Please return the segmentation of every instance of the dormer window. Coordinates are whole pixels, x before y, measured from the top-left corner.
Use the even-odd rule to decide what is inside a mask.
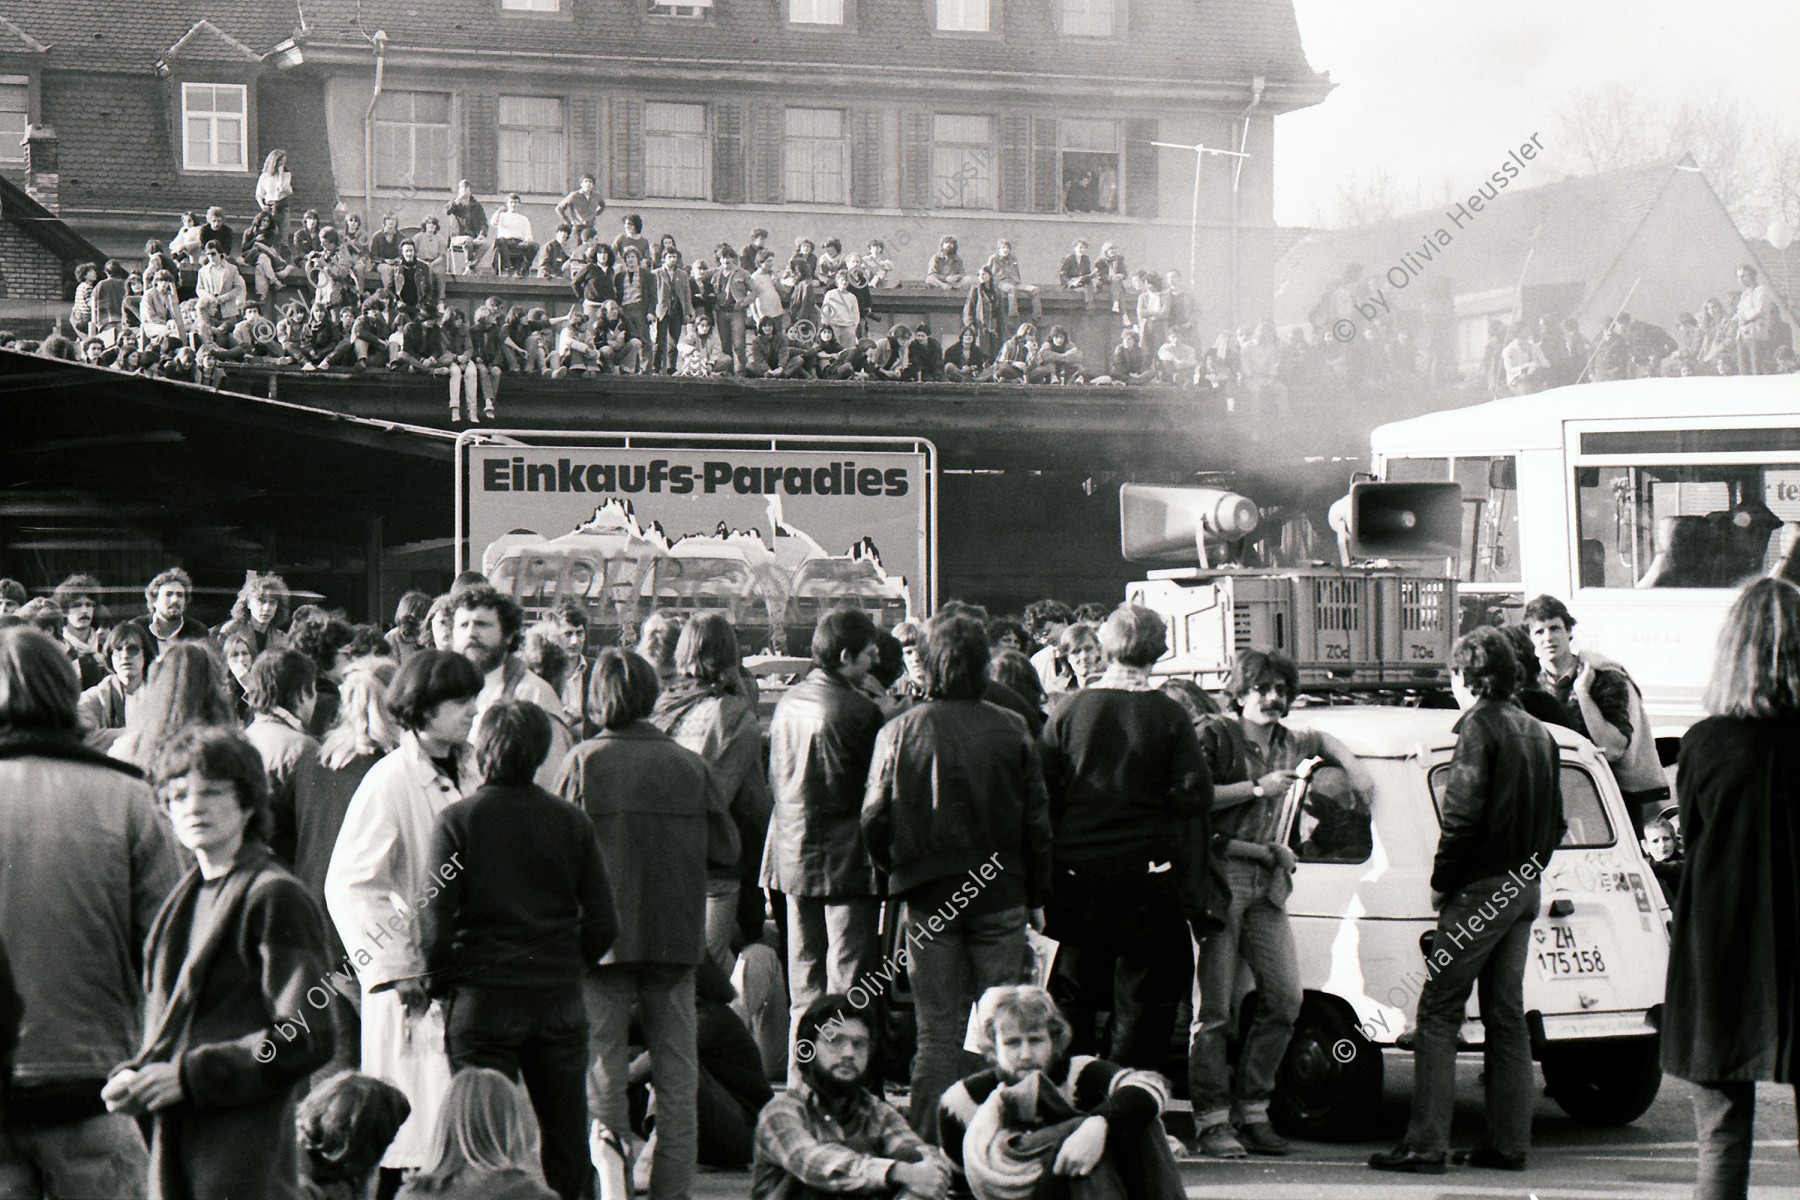
[[[181,86],[183,144],[183,168],[189,171],[225,172],[248,172],[248,156],[247,89],[246,85],[184,82]]]

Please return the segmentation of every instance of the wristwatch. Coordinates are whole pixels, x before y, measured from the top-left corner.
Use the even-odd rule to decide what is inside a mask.
[[[1260,781],[1253,781],[1252,790],[1252,794],[1254,798],[1259,799],[1265,798],[1266,794],[1265,790],[1260,783]]]

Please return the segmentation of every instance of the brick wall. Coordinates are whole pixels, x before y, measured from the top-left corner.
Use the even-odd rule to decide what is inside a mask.
[[[68,271],[66,264],[11,222],[0,221],[0,271],[3,275],[4,300],[61,300],[71,295],[70,287],[65,281]]]

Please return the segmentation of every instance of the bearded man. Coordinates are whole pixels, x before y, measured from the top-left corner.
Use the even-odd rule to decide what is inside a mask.
[[[902,1115],[870,1089],[869,1072],[873,1035],[867,1020],[844,994],[828,993],[811,1002],[799,1020],[796,1045],[800,1081],[768,1102],[757,1123],[751,1185],[751,1200],[815,1200],[843,1196],[945,1200],[953,1170],[941,1152],[922,1141]]]

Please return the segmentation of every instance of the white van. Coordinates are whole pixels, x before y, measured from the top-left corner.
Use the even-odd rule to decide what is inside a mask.
[[[1409,1049],[1428,946],[1437,926],[1428,884],[1439,835],[1438,813],[1455,739],[1456,711],[1372,706],[1295,709],[1290,724],[1329,732],[1362,758],[1377,784],[1369,814],[1332,802],[1324,784],[1297,786],[1288,803],[1289,845],[1302,857],[1289,905],[1306,999],[1280,1075],[1271,1115],[1284,1131],[1313,1140],[1352,1139],[1366,1133],[1380,1106],[1384,1051]],[[1561,752],[1563,801],[1568,832],[1545,872],[1524,989],[1534,1057],[1541,1063],[1549,1093],[1572,1118],[1599,1124],[1629,1124],[1653,1103],[1661,1081],[1656,1018],[1662,1001],[1669,949],[1669,911],[1630,823],[1612,775],[1593,744],[1566,729],[1552,728]],[[1473,994],[1460,1038],[1466,1049],[1478,1049],[1484,1037]]]

